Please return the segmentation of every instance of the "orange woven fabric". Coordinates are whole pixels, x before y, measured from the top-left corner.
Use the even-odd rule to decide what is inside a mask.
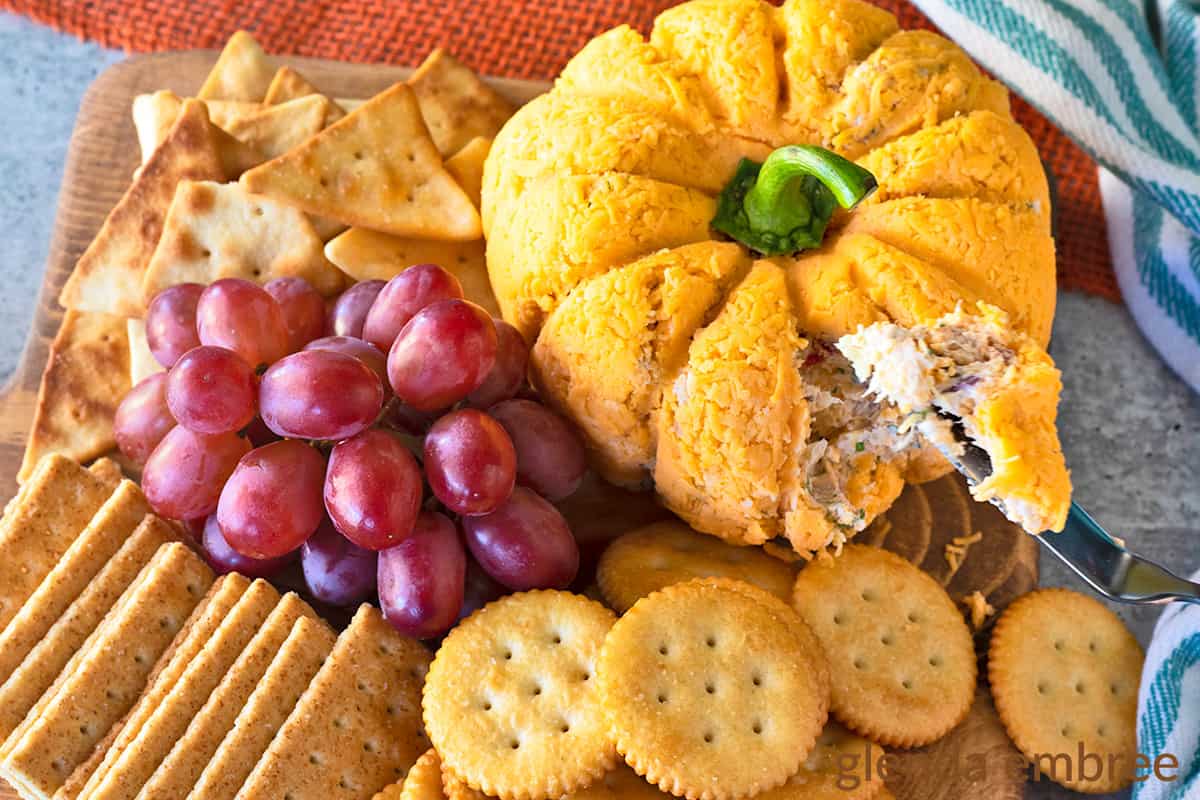
[[[444,46],[482,73],[518,78],[551,79],[590,37],[624,21],[647,32],[656,14],[678,0],[0,0],[0,8],[23,14],[55,28],[104,45],[137,52],[219,47],[238,27],[251,30],[268,51],[351,61],[416,65],[432,47]],[[1057,199],[1055,223],[1060,288],[1085,291],[1119,301],[1120,296],[1110,262],[1095,163],[1035,110],[1016,98],[1013,111],[1036,142],[1054,178]],[[898,15],[904,27],[933,27],[923,15],[904,0],[874,0]]]

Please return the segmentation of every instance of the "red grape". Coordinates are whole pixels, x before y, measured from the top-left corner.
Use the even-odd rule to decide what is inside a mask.
[[[574,578],[579,568],[579,550],[566,522],[559,511],[546,500],[527,488],[517,486],[508,502],[492,513],[484,516],[463,518],[461,522],[469,549],[482,568],[500,583],[516,592],[539,588],[566,588]]]
[[[419,411],[432,411],[450,406],[464,398],[481,384],[495,364],[497,345],[496,329],[491,317],[479,306],[463,300],[452,299],[437,302],[422,309],[409,320],[395,340],[388,357],[388,374],[393,390],[400,399]]]
[[[157,294],[151,302],[147,310],[145,321],[147,343],[156,360],[165,368],[170,368],[185,352],[201,344],[197,329],[197,305],[205,287],[195,283],[182,283],[167,288]]]
[[[261,287],[249,281],[236,278],[226,278],[217,281],[207,287],[200,297],[196,314],[199,337],[202,344],[223,347],[235,351],[254,368],[264,364],[272,364],[290,351],[290,340],[286,322],[279,304]]]
[[[281,436],[317,440],[341,440],[355,435],[374,423],[380,412],[384,397],[383,388],[374,372],[359,359],[342,353],[322,350],[306,350],[286,357],[272,365],[262,377],[259,395],[260,413],[267,426]]]
[[[462,409],[443,416],[431,427],[424,441],[424,464],[427,478],[435,496],[452,511],[464,515],[486,514],[496,509],[507,500],[513,489],[516,473],[516,455],[512,442],[502,426],[486,414],[475,409]]]
[[[489,409],[488,413],[502,425],[512,440],[517,455],[517,479],[520,484],[530,487],[552,502],[558,502],[573,494],[579,487],[587,468],[585,451],[579,436],[567,421],[541,404],[529,400],[514,399],[502,402]]]
[[[320,601],[337,606],[346,606],[359,603],[367,599],[376,585],[378,555],[374,552],[357,546],[338,533],[326,518],[311,537],[301,546],[300,559],[306,585],[310,593]]]
[[[463,604],[466,556],[453,523],[445,515],[427,511],[420,514],[411,535],[404,541],[380,553],[378,569],[379,598],[385,618],[400,632],[418,638],[431,638],[442,634],[453,625]]]
[[[179,520],[205,517],[215,511],[225,482],[233,472],[240,458],[249,451],[250,445],[246,440],[233,433],[210,435],[193,432],[183,426],[175,426],[161,441],[146,461],[142,475],[142,489],[151,507],[161,516]]]
[[[529,350],[523,338],[516,328],[502,320],[496,319],[494,323],[496,328],[498,345],[495,364],[481,385],[468,395],[467,400],[470,405],[485,409],[499,402],[514,397],[523,385],[526,378]]]
[[[324,516],[321,495],[325,469],[324,459],[314,447],[296,440],[285,440],[254,449],[240,460],[221,493],[216,515],[222,532],[231,547],[243,555],[257,559],[277,558],[295,550],[317,529]]]
[[[361,338],[364,323],[372,305],[385,284],[384,280],[370,280],[355,284],[340,295],[330,309],[327,329],[333,336],[348,336]]]
[[[220,574],[235,572],[254,578],[268,578],[274,576],[291,561],[287,556],[271,559],[254,559],[243,555],[235,550],[229,545],[220,529],[216,514],[211,514],[203,523],[200,539],[201,547],[206,560],[214,570]]]
[[[489,575],[472,559],[468,559],[466,570],[465,585],[463,602],[458,615],[459,620],[466,618],[476,611],[505,594],[507,590]]]
[[[143,379],[126,394],[117,408],[114,419],[114,436],[121,452],[127,457],[139,465],[144,463],[159,443],[177,423],[167,404],[167,374],[160,372]]]
[[[410,267],[388,282],[377,296],[366,317],[362,331],[362,338],[386,352],[409,320],[421,309],[435,302],[448,299],[460,299],[464,297],[462,286],[454,275],[434,264],[419,264]]]
[[[302,349],[307,350],[323,350],[343,353],[355,357],[372,369],[380,379],[381,384],[386,390],[390,389],[388,382],[386,364],[386,354],[373,345],[360,339],[347,336],[329,336],[312,340]]]
[[[335,446],[331,453],[324,488],[325,506],[336,529],[357,545],[372,550],[381,550],[398,544],[410,535],[421,504],[423,487],[420,469],[415,459],[398,437],[375,427]]]
[[[167,379],[167,404],[172,414],[180,424],[199,433],[214,434],[240,430],[249,424],[256,414],[257,380],[252,368],[235,352],[221,347],[201,346],[191,350],[178,360],[169,373]]]
[[[326,320],[325,299],[304,278],[294,277],[280,277],[267,282],[262,288],[273,297],[281,309],[289,335],[290,346],[288,352],[295,352],[311,341],[324,335]]]

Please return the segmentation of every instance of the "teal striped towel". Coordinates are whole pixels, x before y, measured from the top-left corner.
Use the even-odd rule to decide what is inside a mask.
[[[971,55],[1067,133],[1100,164],[1100,184],[1115,270],[1126,304],[1143,332],[1170,366],[1197,391],[1200,386],[1200,2],[1161,0],[1151,9],[1138,0],[913,0],[914,4]],[[1156,16],[1160,33],[1158,46],[1151,34],[1150,15]]]
[[[1133,798],[1137,800],[1195,800],[1200,797],[1200,606],[1177,603],[1167,608],[1159,619],[1148,650],[1139,693],[1138,741],[1140,751],[1153,757],[1158,754],[1174,754],[1180,763],[1175,781],[1160,781],[1151,776],[1146,781],[1134,784]],[[1199,572],[1192,580],[1200,580]]]
[[[1200,0],[1160,0],[1151,8],[1136,0],[913,0],[914,4],[996,76],[1028,100],[1094,157],[1100,165],[1100,183],[1113,262],[1126,304],[1143,332],[1173,369],[1197,391],[1200,386]],[[1176,780],[1161,781],[1152,776],[1133,785],[1134,800],[1200,800],[1200,607],[1177,604],[1163,612],[1148,650],[1139,697],[1138,751],[1151,757],[1170,753],[1180,761]],[[1149,17],[1154,16],[1160,34],[1156,45]]]

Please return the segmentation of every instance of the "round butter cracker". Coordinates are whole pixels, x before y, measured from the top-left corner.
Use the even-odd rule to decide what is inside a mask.
[[[579,595],[558,591],[535,591],[511,595],[485,606],[456,627],[444,640],[430,668],[423,694],[425,724],[430,740],[448,769],[471,788],[504,800],[536,800],[558,798],[601,778],[617,761],[600,704],[596,665],[603,641],[615,619],[611,611]]]
[[[792,566],[768,555],[759,548],[734,546],[714,537],[698,533],[682,522],[672,520],[653,524],[626,533],[610,544],[603,554],[597,569],[597,581],[608,604],[622,614],[642,597],[670,585],[700,577],[724,577],[745,581],[773,594],[787,602],[796,571]]]
[[[831,712],[846,726],[879,744],[906,747],[928,744],[946,734],[966,716],[972,704],[976,682],[976,656],[969,628],[947,593],[927,574],[895,554],[870,546],[849,544],[838,557],[813,561],[798,574],[792,602],[820,641],[829,660],[832,676]]]
[[[1064,589],[1039,589],[1013,602],[996,622],[988,654],[988,672],[997,711],[1012,740],[1029,760],[1041,754],[1067,753],[1071,759],[1069,776],[1056,762],[1041,760],[1043,775],[1071,789],[1091,793],[1114,792],[1130,784],[1137,751],[1136,730],[1137,701],[1144,654],[1134,637],[1116,615],[1095,599]],[[1085,764],[1077,756],[1079,749],[1098,757],[1100,768],[1095,770],[1096,758]]]
[[[783,784],[802,765],[827,719],[828,701],[825,659],[814,640],[801,635],[803,622],[773,595],[739,581],[719,578],[703,578],[673,585],[640,599],[615,625],[605,641],[598,668],[602,696],[617,749],[635,771],[666,792],[693,800],[739,800]]]

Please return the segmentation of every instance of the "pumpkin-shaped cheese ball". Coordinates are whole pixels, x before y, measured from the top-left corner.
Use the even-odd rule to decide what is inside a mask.
[[[654,488],[668,507],[697,529],[736,543],[785,545],[802,555],[839,545],[892,504],[906,482],[936,479],[951,468],[937,445],[954,449],[931,425],[920,426],[913,415],[962,411],[953,401],[916,409],[882,393],[874,376],[893,368],[888,361],[852,364],[837,343],[864,330],[976,330],[1005,326],[1008,348],[1038,368],[1008,370],[1001,413],[967,426],[1003,459],[1018,453],[1023,465],[1005,471],[977,496],[1012,501],[1027,527],[1059,527],[1070,488],[1052,423],[1059,382],[1044,350],[1054,314],[1055,274],[1047,182],[1036,148],[1009,113],[1007,93],[952,43],[927,31],[899,31],[893,16],[860,0],[692,0],[660,14],[648,39],[624,25],[594,38],[565,68],[552,91],[523,107],[497,135],[484,170],[482,211],[490,276],[503,314],[532,343],[531,378],[548,402],[579,423],[600,473],[617,484]],[[817,148],[879,185],[846,202],[835,192],[813,210],[812,242],[767,249],[717,224],[732,186],[791,145]],[[1025,379],[1036,382],[1038,424],[1012,407]]]

